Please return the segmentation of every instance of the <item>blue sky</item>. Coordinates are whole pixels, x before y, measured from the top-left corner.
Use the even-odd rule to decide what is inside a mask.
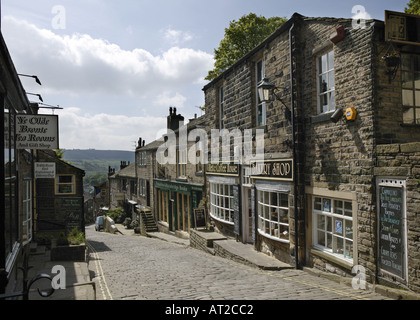
[[[206,82],[204,78],[213,66],[213,51],[219,44],[230,21],[235,20],[251,12],[267,17],[278,16],[289,18],[295,12],[312,17],[335,17],[350,18],[354,15],[353,6],[362,6],[371,18],[384,20],[384,10],[403,11],[408,0],[331,1],[231,0],[200,1],[196,0],[36,0],[1,0],[2,32],[18,73],[36,74],[44,84],[40,87],[30,78],[21,78],[26,91],[41,94],[46,104],[65,108],[54,112],[60,119],[60,148],[134,150],[134,143],[141,136],[147,143],[157,138],[165,127],[170,105],[174,106],[188,119],[201,112],[197,107],[204,105],[204,95],[202,89]],[[31,100],[36,101],[36,97],[30,96]],[[52,113],[49,109],[43,113]]]

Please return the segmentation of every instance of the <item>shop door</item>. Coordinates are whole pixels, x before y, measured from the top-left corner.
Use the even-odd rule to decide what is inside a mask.
[[[243,197],[243,209],[242,213],[243,229],[243,241],[246,243],[254,243],[252,235],[253,218],[251,200],[252,199],[251,194],[251,188],[247,187],[244,187],[243,190],[244,190]]]

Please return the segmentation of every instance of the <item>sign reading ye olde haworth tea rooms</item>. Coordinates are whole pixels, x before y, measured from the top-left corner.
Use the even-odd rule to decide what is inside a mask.
[[[16,115],[16,149],[29,149],[46,150],[59,149],[58,117],[57,115]]]

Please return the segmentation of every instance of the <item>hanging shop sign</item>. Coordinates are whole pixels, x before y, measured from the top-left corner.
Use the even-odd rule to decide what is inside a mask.
[[[50,150],[59,149],[59,142],[58,119],[58,115],[30,115],[18,114],[16,117],[16,149]]]
[[[277,160],[272,160],[258,161],[251,163],[251,178],[266,179],[286,181],[293,181],[293,159],[279,159]]]
[[[420,32],[418,31],[420,27],[420,17],[416,15],[408,14],[397,12],[389,11],[385,11],[385,41],[392,41],[398,43],[417,45],[420,45]]]

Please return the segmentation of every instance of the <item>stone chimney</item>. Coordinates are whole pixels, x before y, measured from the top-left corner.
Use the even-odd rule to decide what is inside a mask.
[[[127,163],[127,161],[121,161],[120,166],[120,170],[121,170],[125,168],[130,165],[130,162]]]
[[[173,131],[177,130],[181,126],[184,124],[184,118],[181,114],[177,115],[177,109],[175,108],[170,107],[169,109],[169,113],[170,113],[167,119],[167,127],[168,131],[169,129]]]

